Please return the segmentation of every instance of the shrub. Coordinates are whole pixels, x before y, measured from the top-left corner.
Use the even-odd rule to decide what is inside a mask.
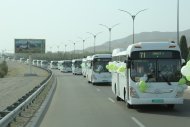
[[[5,72],[0,68],[0,78],[3,78],[5,76]]]
[[[3,78],[6,74],[7,76],[8,71],[8,67],[6,61],[3,61],[0,65],[0,78]]]

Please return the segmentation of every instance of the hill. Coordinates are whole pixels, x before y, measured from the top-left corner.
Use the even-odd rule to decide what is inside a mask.
[[[151,42],[166,41],[175,41],[176,43],[177,37],[177,33],[175,32],[164,32],[155,31],[151,32],[144,32],[136,34],[135,35],[135,43],[140,42],[149,42],[153,41]],[[127,37],[115,40],[112,41],[111,44],[112,49],[119,48],[124,48],[128,46],[130,44],[132,44],[132,35],[128,36]],[[180,36],[183,35],[185,35],[187,39],[188,46],[190,46],[190,29],[183,31],[180,32]],[[105,51],[105,49],[108,49],[108,44],[110,43],[106,42],[101,45],[96,46],[96,51]],[[87,51],[93,51],[93,47],[88,47],[90,48],[84,49]]]

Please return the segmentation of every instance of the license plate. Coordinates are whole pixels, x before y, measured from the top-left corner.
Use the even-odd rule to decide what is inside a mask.
[[[154,99],[153,98],[152,103],[164,103],[164,100],[162,99]]]

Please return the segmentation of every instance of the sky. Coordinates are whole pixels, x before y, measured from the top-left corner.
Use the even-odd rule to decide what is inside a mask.
[[[46,51],[52,50],[53,52],[58,51],[58,45],[59,47],[59,51],[65,51],[65,45],[67,45],[66,51],[70,51],[73,50],[73,43],[75,42],[76,49],[82,50],[82,40],[79,39],[79,37],[84,38],[88,38],[85,43],[85,48],[93,46],[93,39],[92,35],[86,33],[89,32],[94,33],[103,32],[98,35],[96,41],[96,45],[99,45],[109,40],[108,30],[98,24],[104,24],[109,27],[118,23],[120,24],[112,29],[112,40],[123,38],[132,34],[132,18],[126,13],[119,11],[118,9],[126,10],[132,14],[134,14],[143,9],[148,9],[140,13],[139,13],[135,19],[135,33],[157,31],[168,32],[172,32],[176,31],[177,5],[177,0],[0,0],[0,52],[6,49],[6,52],[14,52],[14,38],[33,39],[46,39]],[[180,0],[180,25],[179,29],[182,31],[190,28],[190,0]]]

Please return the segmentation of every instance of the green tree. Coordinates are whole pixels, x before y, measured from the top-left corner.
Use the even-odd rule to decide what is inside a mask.
[[[185,35],[181,36],[180,42],[180,46],[181,54],[183,59],[187,60],[188,55],[189,51],[188,49],[187,42]]]

